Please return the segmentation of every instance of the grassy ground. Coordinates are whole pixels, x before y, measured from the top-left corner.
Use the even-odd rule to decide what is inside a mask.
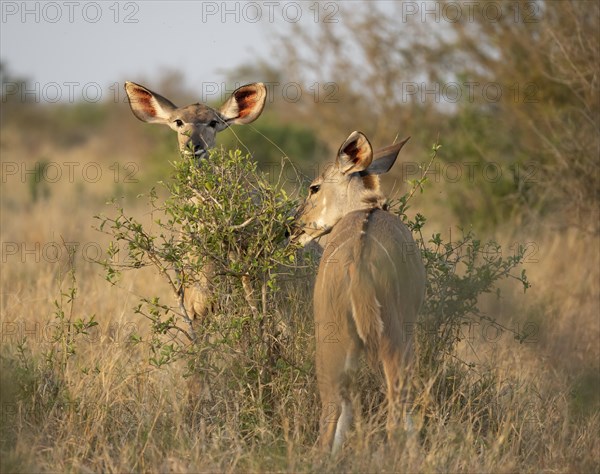
[[[420,438],[401,437],[392,445],[386,445],[379,378],[361,374],[362,400],[353,432],[342,455],[333,460],[315,451],[319,408],[312,361],[314,349],[309,277],[286,284],[276,302],[277,336],[287,363],[283,368],[227,363],[215,364],[200,388],[185,377],[186,367],[181,361],[159,369],[148,364],[149,347],[131,342],[130,334],[148,335],[150,325],[132,310],[141,295],[157,295],[171,302],[173,297],[157,275],[148,270],[131,273],[116,287],[103,280],[102,269],[91,261],[108,241],[93,228],[93,215],[107,211],[104,200],[134,187],[115,178],[108,161],[99,161],[104,177],[96,183],[65,179],[35,189],[19,178],[9,178],[2,186],[2,273],[0,394],[2,399],[2,427],[0,433],[0,472],[268,472],[596,472],[600,469],[599,326],[600,269],[598,238],[575,228],[561,229],[556,222],[539,222],[525,230],[506,226],[497,237],[508,250],[514,241],[532,246],[525,265],[533,286],[525,295],[516,286],[506,285],[502,300],[490,298],[482,302],[488,313],[509,327],[530,328],[534,337],[521,345],[509,335],[481,325],[470,328],[458,351],[463,360],[476,362],[477,370],[461,378],[444,407],[437,404],[431,387],[420,396]],[[452,222],[439,204],[424,201],[415,204],[431,216],[431,229],[447,229]],[[72,304],[60,295],[71,287],[68,256],[61,241],[79,243],[75,256],[76,298]],[[98,323],[85,334],[73,335],[73,325],[62,326],[57,314],[61,309],[70,323],[93,316]],[[147,209],[130,198],[131,211],[148,223]],[[222,361],[239,357],[234,346]],[[450,364],[438,370],[445,373],[457,369]],[[271,371],[266,386],[263,370]],[[61,157],[60,162],[78,158]]]

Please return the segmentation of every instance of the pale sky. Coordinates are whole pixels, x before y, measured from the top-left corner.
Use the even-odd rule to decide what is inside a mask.
[[[316,14],[323,16],[339,7],[336,3],[325,10],[325,4],[321,4],[319,14],[315,10],[315,2],[266,1],[262,2],[137,1],[62,1],[26,2],[1,0],[0,59],[6,64],[11,75],[31,79],[48,97],[61,93],[64,99],[70,95],[80,96],[84,87],[92,83],[100,84],[103,94],[111,94],[110,84],[121,83],[126,79],[135,81],[158,79],[166,69],[175,70],[184,74],[186,86],[194,90],[200,82],[223,81],[223,72],[252,61],[253,57],[268,59],[272,46],[272,34],[275,29],[286,29],[293,21],[314,22]],[[88,92],[95,93],[97,88],[93,86]]]
[[[28,79],[37,102],[42,103],[109,100],[122,91],[123,81],[129,80],[150,86],[157,83],[168,70],[183,74],[186,90],[202,92],[212,83],[222,87],[226,72],[238,66],[260,59],[278,66],[273,51],[277,49],[275,31],[290,37],[295,23],[307,28],[325,22],[341,25],[344,13],[354,14],[357,4],[351,1],[211,1],[181,0],[96,1],[76,0],[38,1],[0,0],[0,59],[7,67],[10,76]],[[396,5],[405,5],[396,1],[380,1],[376,7],[390,15]],[[16,94],[11,84],[2,84],[2,93]],[[422,5],[417,2],[408,2],[408,6]],[[317,78],[323,82],[329,78]]]

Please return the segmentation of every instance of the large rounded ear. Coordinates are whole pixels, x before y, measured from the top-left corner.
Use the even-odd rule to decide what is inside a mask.
[[[150,123],[168,123],[171,115],[177,107],[167,99],[134,82],[125,81],[125,88],[128,98],[130,106],[134,114],[139,120]]]
[[[234,91],[227,101],[220,107],[219,112],[228,124],[246,124],[250,123],[259,117],[264,107],[267,93],[264,83],[254,83],[242,86]]]
[[[402,141],[377,150],[374,154],[373,161],[366,171],[368,174],[375,175],[383,174],[388,172],[394,164],[400,151],[410,138],[408,137]]]
[[[362,171],[368,168],[372,161],[373,157],[373,153],[371,145],[365,135],[357,131],[353,131],[341,146],[338,152],[337,158],[337,162],[343,174],[348,174]]]

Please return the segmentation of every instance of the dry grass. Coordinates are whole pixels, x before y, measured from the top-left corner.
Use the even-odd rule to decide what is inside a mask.
[[[347,447],[339,458],[329,459],[314,450],[319,409],[312,368],[313,347],[309,282],[291,284],[282,297],[281,306],[288,331],[280,335],[298,370],[280,376],[270,389],[275,401],[267,410],[255,391],[239,384],[246,377],[224,368],[212,381],[214,398],[204,400],[190,388],[182,362],[157,370],[148,364],[148,349],[129,341],[131,332],[147,334],[147,323],[132,311],[140,295],[158,295],[168,300],[172,297],[151,270],[135,272],[114,288],[103,280],[101,267],[86,260],[81,250],[75,254],[78,295],[73,307],[73,320],[94,314],[99,324],[76,342],[76,352],[63,367],[55,363],[49,351],[58,347],[49,336],[56,323],[54,302],[69,286],[67,253],[56,261],[43,253],[45,244],[64,241],[106,249],[104,237],[92,229],[92,215],[107,210],[102,201],[119,191],[109,178],[95,185],[62,182],[52,186],[49,197],[32,204],[27,185],[11,179],[2,188],[2,240],[1,365],[2,429],[0,433],[1,472],[267,472],[597,472],[600,468],[599,436],[599,271],[598,238],[576,230],[537,230],[533,237],[508,228],[502,236],[506,243],[535,241],[539,251],[526,267],[534,287],[525,295],[506,287],[504,299],[485,301],[487,311],[508,326],[533,324],[537,337],[522,346],[505,334],[494,337],[477,327],[460,348],[461,358],[477,361],[479,369],[459,381],[461,387],[441,407],[430,390],[420,395],[422,430],[419,439],[400,437],[395,446],[385,445],[380,393],[372,390],[377,380],[363,373],[363,404]],[[7,253],[6,243],[17,243],[20,249],[16,255]],[[135,213],[144,220],[145,207],[139,205]],[[442,372],[455,369],[449,364]]]

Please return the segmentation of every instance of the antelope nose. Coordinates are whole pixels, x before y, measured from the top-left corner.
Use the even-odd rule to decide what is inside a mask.
[[[194,145],[193,149],[194,151],[194,155],[201,158],[206,154],[206,150],[204,149],[202,145]]]

